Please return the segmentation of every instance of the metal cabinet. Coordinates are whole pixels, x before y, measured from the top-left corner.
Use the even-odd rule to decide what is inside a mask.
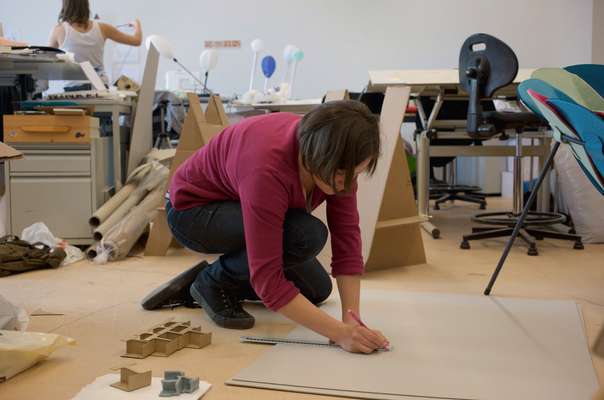
[[[44,222],[55,236],[63,238],[74,244],[88,244],[93,242],[91,229],[87,221],[94,211],[104,203],[113,187],[112,149],[110,137],[95,137],[87,143],[11,143],[11,145],[23,153],[25,158],[7,163],[5,170],[6,185],[9,213],[7,226],[9,233],[20,235],[24,228],[36,222]]]

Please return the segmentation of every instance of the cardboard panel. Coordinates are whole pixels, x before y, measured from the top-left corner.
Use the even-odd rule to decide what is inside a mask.
[[[325,96],[325,103],[328,102],[332,101],[345,100],[350,100],[350,98],[348,90],[338,90],[334,91],[328,91]]]
[[[143,159],[152,149],[152,117],[154,92],[159,61],[159,52],[152,44],[148,49],[141,87],[138,98],[131,140],[128,164],[128,175],[137,167]]]
[[[376,291],[363,291],[362,304],[364,322],[369,326],[381,330],[389,339],[393,350],[366,355],[348,353],[338,348],[319,346],[279,344],[270,348],[254,363],[233,377],[227,384],[252,387],[269,387],[280,390],[367,399],[405,399],[409,398],[505,400],[516,399],[549,400],[589,399],[598,386],[588,349],[581,316],[577,305],[570,301],[517,299],[480,296]],[[320,336],[303,328],[297,328],[288,337],[292,339],[322,340]],[[337,319],[341,311],[338,302],[331,302],[322,308]]]

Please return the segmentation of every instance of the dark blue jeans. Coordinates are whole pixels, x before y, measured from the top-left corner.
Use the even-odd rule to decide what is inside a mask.
[[[215,202],[202,206],[180,211],[174,209],[168,200],[166,206],[168,223],[174,236],[183,246],[195,251],[205,253],[219,253],[224,254],[204,273],[212,273],[213,280],[238,292],[240,299],[257,300],[258,296],[251,287],[249,267],[247,256],[242,213],[240,203],[235,201]],[[328,232],[326,226],[317,218],[302,210],[290,209],[286,215],[283,228],[283,256],[285,277],[292,282],[308,300],[315,304],[323,302],[332,292],[332,283],[330,277],[316,258],[326,243]]]

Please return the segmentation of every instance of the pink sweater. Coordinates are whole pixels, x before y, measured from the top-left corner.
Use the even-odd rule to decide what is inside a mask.
[[[297,128],[301,117],[290,113],[277,113],[264,116],[248,118],[237,124],[226,128],[182,164],[173,176],[170,186],[170,197],[173,205],[178,211],[222,200],[236,200],[241,202],[245,237],[252,286],[267,307],[276,311],[290,302],[300,291],[285,278],[283,267],[283,227],[285,214],[289,208],[305,209],[305,200],[299,174]],[[327,220],[331,237],[332,255],[332,275],[354,275],[363,273],[362,250],[356,196],[356,186],[353,193],[345,195],[327,195],[315,187],[312,203],[313,210],[323,202],[327,201]]]

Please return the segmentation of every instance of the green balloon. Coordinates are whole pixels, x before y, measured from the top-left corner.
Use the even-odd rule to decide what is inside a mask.
[[[300,61],[304,58],[304,52],[300,50],[298,50],[294,52],[293,57],[294,60],[299,62]]]

